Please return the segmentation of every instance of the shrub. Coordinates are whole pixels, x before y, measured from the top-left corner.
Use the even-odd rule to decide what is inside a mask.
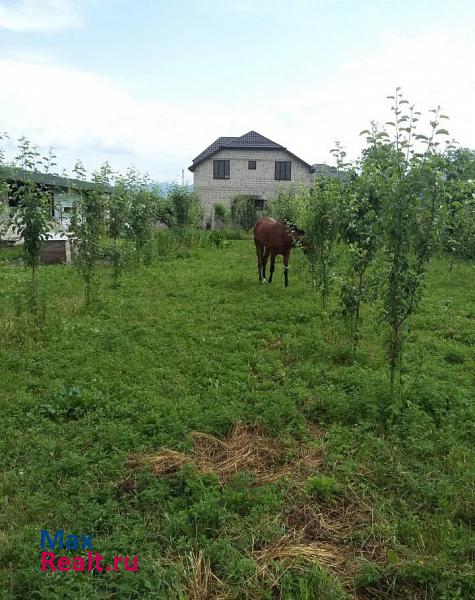
[[[303,222],[305,233],[306,254],[308,261],[314,287],[320,291],[324,306],[329,296],[333,273],[332,269],[335,261],[334,246],[338,236],[339,214],[341,195],[341,186],[338,180],[327,178],[315,179],[309,195]]]
[[[215,223],[217,222],[221,226],[226,225],[229,221],[230,216],[228,208],[222,203],[218,203],[214,207]]]
[[[475,259],[475,151],[466,148],[448,149],[444,157],[444,170],[446,177],[447,198],[445,204],[445,222],[442,228],[440,237],[446,249],[452,252],[452,256],[458,255],[467,258]],[[451,268],[454,266],[452,261]]]
[[[48,238],[49,224],[48,198],[45,193],[38,189],[32,181],[27,180],[22,189],[22,195],[18,211],[15,218],[16,228],[23,242],[23,247],[26,259],[26,262],[31,269],[31,299],[33,310],[36,306],[36,270],[40,262],[40,251],[43,244]]]
[[[32,311],[35,312],[37,308],[37,295],[36,270],[40,262],[40,249],[49,236],[48,232],[50,227],[49,221],[50,215],[49,195],[37,186],[29,176],[22,184],[21,195],[18,212],[15,216],[15,226],[22,240],[26,262],[31,269],[30,299]],[[19,154],[16,158],[22,169],[35,169],[37,165],[39,154],[36,147],[32,146],[26,138],[21,138],[19,142]]]
[[[76,203],[70,227],[78,249],[78,265],[85,282],[85,302],[87,306],[91,303],[95,282],[95,272],[98,260],[101,252],[100,245],[101,236],[104,230],[104,223],[105,201],[104,188],[108,185],[111,172],[110,167],[106,162],[98,172],[94,174],[94,189],[89,193],[82,193]]]
[[[254,225],[261,213],[256,207],[254,199],[250,198],[245,195],[238,195],[234,197],[231,206],[231,219],[234,226],[239,227],[248,232]]]
[[[180,227],[193,226],[198,226],[203,218],[202,209],[197,195],[188,187],[175,185],[172,189],[168,196],[168,201],[169,201],[176,226]]]
[[[109,214],[109,233],[113,241],[113,245],[109,252],[109,257],[111,261],[113,269],[113,287],[118,287],[120,276],[126,261],[122,251],[124,247],[119,242],[125,231],[125,226],[130,215],[130,200],[125,186],[122,181],[117,181],[112,194],[108,197],[107,207]]]
[[[4,155],[2,148],[0,148],[0,246],[2,246],[4,236],[8,230],[9,224],[10,226],[10,221],[7,207],[3,201],[4,197],[9,192],[8,183],[5,181],[3,169]],[[4,133],[0,132],[0,141],[8,136]]]
[[[210,232],[209,239],[210,243],[218,248],[222,248],[227,246],[230,243],[221,235],[221,231],[220,231],[215,230]]]
[[[281,188],[277,195],[268,203],[267,210],[268,214],[277,219],[283,221],[302,227],[306,202],[309,198],[303,191],[299,191],[296,187]]]

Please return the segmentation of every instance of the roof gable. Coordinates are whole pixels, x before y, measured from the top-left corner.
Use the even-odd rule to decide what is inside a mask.
[[[269,139],[254,131],[250,131],[242,136],[234,139],[230,147],[258,148],[262,147],[263,148],[280,149],[285,148]]]
[[[239,138],[233,137],[220,137],[216,140],[201,153],[193,160],[193,164],[197,164],[224,147],[228,147],[230,143]]]
[[[194,159],[192,164],[188,169],[193,172],[196,166],[220,150],[225,149],[274,149],[284,150],[292,156],[307,166],[311,171],[312,167],[307,163],[289,151],[283,146],[269,139],[254,131],[251,131],[239,137],[221,137],[216,140]]]

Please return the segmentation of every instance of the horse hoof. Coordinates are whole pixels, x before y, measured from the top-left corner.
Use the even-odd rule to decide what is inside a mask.
[[[266,279],[264,277],[261,281],[261,283],[264,283],[262,284],[266,283]]]

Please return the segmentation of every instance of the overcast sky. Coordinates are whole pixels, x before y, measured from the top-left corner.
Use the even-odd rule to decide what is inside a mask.
[[[239,136],[253,129],[285,146],[308,162],[332,162],[329,151],[337,139],[356,157],[362,145],[358,134],[373,118],[382,122],[391,119],[386,98],[399,84],[407,96],[423,111],[440,104],[451,118],[447,127],[460,144],[475,147],[475,2],[471,0],[312,0],[0,0],[0,131],[5,130],[15,139],[24,134],[42,147],[55,146],[61,167],[69,169],[79,156],[90,170],[106,160],[121,170],[132,164],[159,180],[180,180],[182,167],[191,182],[188,167],[194,157],[219,136]]]

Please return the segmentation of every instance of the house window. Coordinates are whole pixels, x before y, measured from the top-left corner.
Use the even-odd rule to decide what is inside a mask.
[[[213,160],[213,179],[230,179],[230,160]]]
[[[251,170],[256,170],[256,161],[254,160],[249,160],[248,163],[248,169]]]
[[[275,161],[275,180],[291,180],[291,161]]]
[[[265,200],[262,198],[254,198],[254,204],[256,209],[259,210],[264,210],[265,206]]]

